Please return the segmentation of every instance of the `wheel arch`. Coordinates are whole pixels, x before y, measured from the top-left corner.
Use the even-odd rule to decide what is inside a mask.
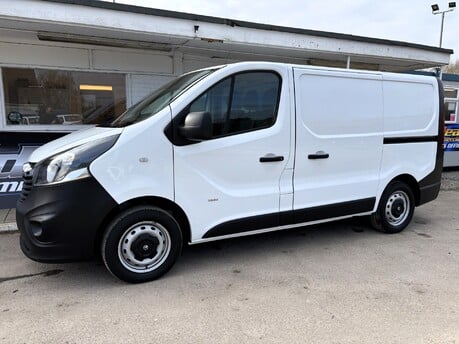
[[[420,189],[418,181],[411,175],[409,174],[401,174],[392,179],[386,186],[385,190],[392,182],[397,181],[403,182],[409,186],[413,192],[415,199],[415,204],[417,207],[420,203]]]
[[[188,218],[182,208],[174,202],[166,198],[150,196],[146,196],[129,200],[120,204],[114,208],[106,215],[97,232],[94,241],[94,252],[98,252],[101,244],[104,233],[108,225],[120,212],[125,210],[134,206],[143,205],[155,206],[170,213],[178,223],[182,233],[184,243],[189,242],[191,238],[191,227]]]

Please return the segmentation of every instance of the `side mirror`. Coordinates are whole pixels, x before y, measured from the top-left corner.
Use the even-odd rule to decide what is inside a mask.
[[[8,113],[8,120],[13,124],[20,124],[23,117],[21,113],[15,111]]]
[[[200,141],[207,140],[212,138],[213,128],[211,116],[209,112],[190,112],[185,118],[184,125],[178,129],[182,136],[190,140],[195,141]]]

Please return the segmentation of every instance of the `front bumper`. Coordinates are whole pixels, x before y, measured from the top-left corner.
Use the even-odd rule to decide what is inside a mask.
[[[17,204],[16,217],[18,228],[21,234],[20,241],[21,248],[25,255],[34,260],[44,262],[73,261],[91,258],[95,251],[95,241],[99,230],[109,212],[118,205],[94,178],[92,177],[70,182],[46,186],[33,187],[23,194]]]

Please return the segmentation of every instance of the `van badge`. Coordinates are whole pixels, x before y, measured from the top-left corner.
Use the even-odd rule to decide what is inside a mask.
[[[214,202],[218,201],[218,198],[212,198],[207,200],[209,201],[207,202]]]
[[[143,163],[147,163],[148,162],[148,158],[146,157],[141,157],[140,159],[139,157],[139,162]]]

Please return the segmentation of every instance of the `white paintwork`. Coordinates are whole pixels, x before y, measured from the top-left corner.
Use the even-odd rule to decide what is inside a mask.
[[[45,159],[75,147],[95,140],[122,133],[122,129],[118,128],[108,128],[94,127],[87,129],[77,131],[41,146],[34,151],[29,158],[29,162],[37,163]]]
[[[380,184],[378,192],[378,199],[384,190],[385,186],[396,176],[404,174],[408,174],[412,176],[418,181],[422,179],[434,169],[435,165],[435,159],[437,144],[434,142],[428,142],[426,143],[414,143],[391,145],[384,145],[381,163]]]
[[[385,73],[383,77],[384,103],[384,137],[438,136],[439,101],[437,81],[433,78]],[[383,149],[380,173],[380,184],[378,190],[377,201],[379,199],[386,185],[396,176],[403,174],[409,174],[419,181],[434,170],[437,145],[434,141],[425,143],[414,143],[391,145],[383,145]]]
[[[432,123],[438,123],[438,82],[432,77],[400,76],[386,73],[312,67],[273,63],[253,63],[247,62],[225,66],[197,83],[157,114],[139,123],[112,132],[122,132],[114,146],[91,164],[90,171],[110,195],[119,203],[146,196],[162,197],[174,202],[183,209],[191,225],[191,241],[196,243],[214,239],[203,239],[203,235],[216,225],[232,220],[253,216],[369,198],[379,198],[390,181],[399,175],[407,174],[419,181],[435,169],[436,142],[383,145],[383,138],[389,133],[394,137],[437,135]],[[252,70],[273,70],[283,77],[279,109],[276,123],[268,128],[183,146],[175,146],[164,136],[164,129],[176,115],[207,89],[226,77],[238,72]],[[46,145],[34,156],[36,160],[57,151],[59,146],[68,147],[90,140],[91,130],[67,136],[54,143]],[[394,110],[397,104],[413,118],[413,127],[396,129],[391,123],[399,115]],[[269,153],[285,156],[285,161],[261,164],[259,158]],[[434,100],[410,108],[415,91]],[[330,153],[329,160],[310,160],[307,156],[318,151]],[[246,235],[295,226],[276,227],[238,234]],[[110,130],[95,128],[93,134],[110,136]],[[390,132],[384,133],[384,125],[392,126]]]
[[[161,197],[174,201],[174,193],[173,178],[174,174],[172,144],[165,136],[163,132],[164,128],[171,120],[170,109],[167,107],[154,116],[142,122],[124,128],[122,134],[114,146],[90,165],[90,171],[99,182],[110,194],[116,202],[123,203],[129,200],[146,196],[154,196]]]
[[[376,73],[328,71],[294,68],[297,118],[297,141],[295,157],[295,171],[294,182],[295,194],[294,209],[302,209],[317,206],[374,197],[377,191],[379,179],[379,172],[383,142],[383,96],[381,75]],[[307,156],[320,151],[330,154],[329,159],[309,160]]]
[[[426,82],[426,78],[419,76],[414,76],[403,74],[384,74],[384,132],[386,137],[399,136],[416,136],[418,135],[433,136],[437,135],[438,127],[438,123],[435,116],[438,111],[439,106],[437,94],[438,94],[438,84]],[[403,94],[403,101],[400,101],[400,94]]]

